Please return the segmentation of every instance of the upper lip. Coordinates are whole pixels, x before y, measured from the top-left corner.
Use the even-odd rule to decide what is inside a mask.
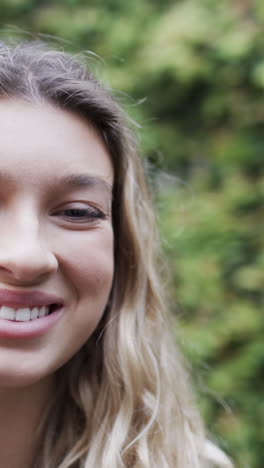
[[[61,298],[57,296],[52,294],[48,294],[40,291],[23,292],[6,289],[0,289],[0,306],[4,305],[12,307],[23,307],[46,306],[53,304],[63,306],[64,302]]]

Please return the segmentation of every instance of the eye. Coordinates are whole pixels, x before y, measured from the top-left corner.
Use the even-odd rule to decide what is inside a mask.
[[[65,219],[69,219],[70,221],[77,222],[93,221],[101,219],[106,219],[106,214],[102,211],[95,207],[91,207],[83,208],[71,207],[73,208],[67,208],[53,213],[53,216],[61,216]]]

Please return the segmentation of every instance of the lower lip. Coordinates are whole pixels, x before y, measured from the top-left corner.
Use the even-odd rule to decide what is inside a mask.
[[[22,339],[39,337],[43,335],[49,331],[58,321],[62,315],[65,307],[61,307],[61,308],[53,312],[49,315],[26,322],[11,321],[4,319],[0,319],[0,338],[5,338]]]

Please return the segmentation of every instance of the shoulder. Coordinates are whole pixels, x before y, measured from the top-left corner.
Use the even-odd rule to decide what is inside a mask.
[[[205,443],[204,450],[204,457],[207,462],[209,467],[212,468],[234,468],[234,466],[230,460],[222,450],[221,450],[211,442],[208,439]]]

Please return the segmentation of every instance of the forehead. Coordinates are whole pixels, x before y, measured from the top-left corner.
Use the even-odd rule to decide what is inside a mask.
[[[113,181],[113,170],[111,160],[105,145],[97,132],[89,122],[72,112],[60,109],[48,103],[38,104],[33,104],[15,100],[0,98],[0,126],[1,130],[0,147],[0,169],[11,182],[17,174],[20,180],[24,179],[34,181],[40,179],[53,177],[62,174],[66,179],[68,174],[89,173],[93,176],[97,176],[111,185]]]

